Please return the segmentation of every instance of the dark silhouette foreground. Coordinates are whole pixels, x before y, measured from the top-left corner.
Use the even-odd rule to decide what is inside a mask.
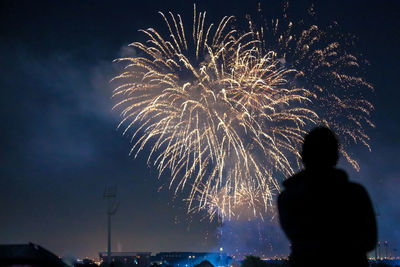
[[[246,256],[245,260],[243,261],[241,266],[239,267],[287,267],[288,265],[287,261],[283,260],[279,262],[273,262],[261,260],[260,257],[249,255],[251,256]]]
[[[278,207],[281,226],[291,243],[290,265],[295,267],[304,266],[310,267],[315,266],[349,266],[354,267],[368,266],[366,253],[374,248],[377,240],[377,234],[375,216],[368,193],[361,185],[349,181],[345,172],[335,168],[338,160],[339,145],[335,134],[327,128],[320,127],[313,130],[306,136],[303,144],[302,157],[305,169],[286,180],[283,184],[285,189],[278,197]]]
[[[213,267],[215,266],[208,261],[209,260],[205,260],[196,265],[193,266],[195,267]]]

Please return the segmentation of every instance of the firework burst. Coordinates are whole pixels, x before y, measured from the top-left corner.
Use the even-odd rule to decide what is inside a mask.
[[[136,156],[148,143],[150,147],[148,162],[156,166],[160,175],[166,171],[170,173],[170,187],[174,187],[176,192],[190,187],[188,198],[188,211],[206,210],[211,219],[217,214],[225,219],[262,216],[272,205],[273,194],[280,189],[276,177],[291,175],[298,164],[300,143],[304,134],[309,127],[319,122],[335,126],[333,118],[320,116],[318,108],[312,105],[313,101],[320,103],[331,95],[314,90],[325,88],[316,82],[310,89],[299,85],[298,79],[308,74],[294,64],[290,67],[284,63],[285,57],[281,52],[288,48],[279,43],[280,50],[266,49],[263,35],[251,26],[248,32],[241,33],[233,27],[233,17],[225,17],[217,24],[205,24],[206,12],[197,13],[195,7],[191,34],[187,34],[180,15],[160,13],[166,24],[169,34],[165,36],[152,28],[141,30],[148,38],[146,43],[135,42],[130,45],[139,51],[138,56],[116,59],[126,63],[125,71],[113,79],[117,84],[113,97],[119,100],[115,107],[121,109],[122,120],[119,127],[124,127],[124,133],[132,132],[132,152]],[[338,47],[327,47],[313,64],[323,65],[335,63],[329,57]],[[348,102],[335,95],[338,106],[347,110],[359,104],[354,100]],[[300,36],[296,42],[299,47],[312,43],[312,38]],[[303,52],[295,52],[294,57],[310,58],[319,53],[308,55]],[[350,134],[354,138],[364,140],[368,137],[361,132]],[[340,79],[351,80],[356,78],[336,72]],[[290,45],[291,40],[278,40]],[[356,58],[348,57],[350,61],[356,63]],[[311,28],[304,34],[310,36]],[[302,59],[298,59],[299,66]]]
[[[284,6],[284,12],[280,19],[276,18],[269,21],[264,18],[260,4],[258,10],[258,24],[247,15],[250,30],[261,40],[261,49],[265,51],[274,51],[281,62],[287,68],[296,69],[298,75],[296,81],[304,87],[309,89],[311,104],[309,108],[315,111],[319,116],[318,123],[328,126],[336,132],[340,138],[342,144],[340,152],[355,169],[359,170],[358,164],[347,151],[348,146],[355,143],[361,143],[370,150],[369,137],[364,129],[364,125],[376,127],[370,119],[371,112],[375,109],[363,94],[373,90],[373,86],[363,78],[360,72],[360,67],[365,64],[357,57],[349,52],[354,46],[354,36],[344,35],[336,21],[323,30],[315,24],[305,25],[304,19],[298,22],[294,23],[287,14],[290,3],[286,2]],[[315,16],[314,6],[310,6],[308,12],[311,19]]]

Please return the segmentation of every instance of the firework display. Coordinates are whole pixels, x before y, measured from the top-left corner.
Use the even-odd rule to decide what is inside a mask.
[[[165,21],[168,35],[151,28],[142,31],[147,37],[146,43],[135,42],[130,45],[137,50],[137,56],[116,59],[127,64],[123,72],[112,80],[116,87],[113,97],[119,102],[114,107],[121,110],[122,120],[119,127],[132,136],[132,153],[136,156],[145,146],[149,146],[148,162],[155,165],[160,175],[167,172],[170,177],[170,187],[177,191],[189,188],[187,199],[189,211],[207,211],[211,219],[217,216],[224,219],[263,217],[271,208],[274,195],[279,191],[278,177],[288,177],[299,167],[299,149],[305,132],[317,124],[324,124],[332,128],[345,140],[345,144],[361,142],[368,147],[368,137],[363,129],[364,124],[374,125],[368,119],[373,106],[361,96],[349,92],[355,88],[373,88],[362,77],[351,75],[351,69],[359,67],[358,58],[344,51],[338,42],[323,43],[324,33],[314,25],[302,31],[297,35],[293,33],[293,25],[290,21],[281,30],[277,19],[268,26],[257,27],[249,20],[249,31],[239,30],[235,25],[233,17],[225,17],[217,24],[206,24],[206,12],[197,12],[195,7],[192,27],[185,29],[181,15],[159,13]],[[359,167],[342,146],[341,152],[354,167]]]

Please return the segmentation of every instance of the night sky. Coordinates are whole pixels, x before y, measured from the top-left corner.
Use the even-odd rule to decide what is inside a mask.
[[[125,46],[134,41],[143,41],[143,35],[136,31],[141,28],[156,27],[164,22],[156,11],[172,11],[183,15],[187,23],[192,23],[193,1],[29,1],[9,0],[0,3],[0,55],[1,71],[0,124],[0,244],[34,242],[60,255],[95,257],[98,252],[106,250],[106,202],[103,198],[105,184],[117,184],[120,207],[113,219],[113,251],[212,251],[220,246],[217,240],[217,230],[221,225],[204,218],[205,214],[188,215],[179,195],[175,198],[167,185],[167,176],[157,180],[157,170],[146,166],[146,151],[136,159],[129,157],[129,137],[122,137],[122,131],[116,129],[120,115],[111,111],[114,101],[110,99],[112,88],[108,81],[119,72],[119,66],[111,60],[133,52]],[[399,67],[400,29],[400,1],[326,1],[316,1],[315,7],[319,25],[338,21],[343,30],[358,37],[357,48],[371,64],[364,75],[376,87],[372,100],[376,109],[372,117],[377,127],[368,129],[371,139],[372,153],[361,146],[351,146],[351,150],[362,168],[358,173],[342,160],[339,165],[348,171],[351,179],[365,185],[373,200],[378,218],[380,240],[388,240],[391,247],[400,250],[400,208],[399,201],[400,155]],[[207,11],[208,22],[218,20],[227,14],[242,17],[257,10],[257,1],[197,1],[198,9]],[[282,1],[260,1],[267,13],[282,12]],[[293,1],[295,16],[302,16],[312,1]]]

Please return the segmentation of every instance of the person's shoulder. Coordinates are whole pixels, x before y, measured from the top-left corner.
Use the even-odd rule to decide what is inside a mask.
[[[347,188],[348,188],[347,192],[349,197],[354,201],[358,203],[365,203],[370,202],[370,197],[368,192],[364,186],[358,183],[354,182],[348,182],[348,184]]]
[[[288,178],[284,181],[282,182],[283,188],[283,189],[279,194],[278,199],[278,203],[281,202],[285,202],[291,199],[300,194],[302,190],[305,177],[305,171],[301,171]]]
[[[349,181],[348,183],[348,187],[351,191],[353,193],[359,194],[368,195],[367,191],[366,191],[365,187],[360,184],[355,182]]]
[[[348,183],[349,181],[347,173],[344,170],[336,168],[334,168],[329,171],[329,175],[331,175],[331,178],[340,183]]]
[[[288,178],[282,183],[285,188],[291,187],[291,186],[296,184],[300,182],[304,179],[305,175],[305,171],[303,170],[295,174]]]

